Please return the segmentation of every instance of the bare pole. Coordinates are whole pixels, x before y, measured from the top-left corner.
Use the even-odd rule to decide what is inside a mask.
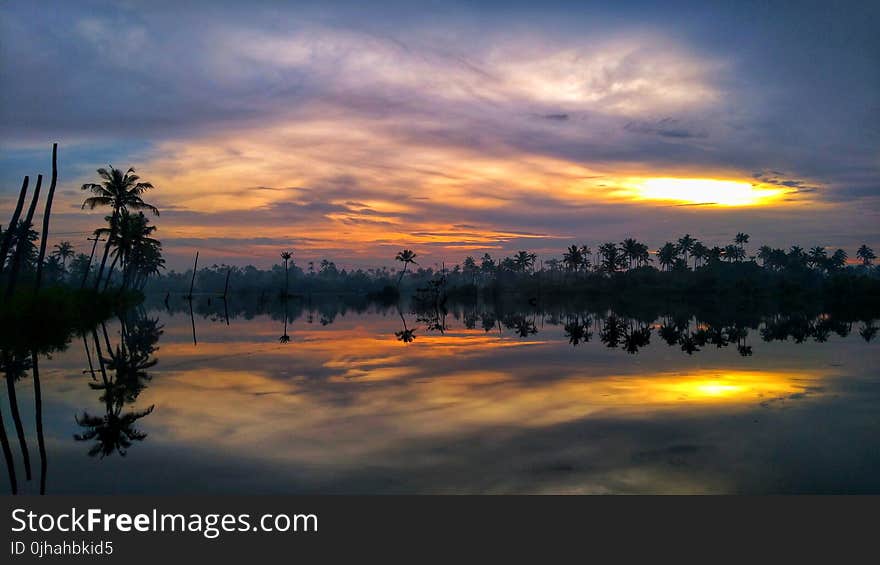
[[[191,300],[193,293],[194,283],[196,275],[199,253],[197,250],[195,257],[193,271],[189,293],[186,297]]]
[[[29,177],[25,175],[16,207],[14,211],[10,222],[5,233],[0,251],[0,274],[4,270],[6,258],[11,245],[14,231],[17,227],[20,216],[26,196],[29,182]]]
[[[87,266],[86,267],[81,284],[80,289],[83,289],[87,280],[87,279],[96,250],[97,243],[100,241],[103,241],[96,232],[93,238],[87,238],[87,241],[94,241],[93,245]]]
[[[18,273],[20,269],[21,260],[24,246],[20,242],[16,246],[11,269],[10,276],[6,291],[6,296],[9,297],[13,294],[16,284]],[[32,222],[36,206],[38,202],[42,181],[42,175],[38,175],[33,197],[26,216],[23,228],[23,232],[20,236],[26,238]]]
[[[225,300],[228,294],[228,290],[231,271],[232,267],[227,268],[227,274],[226,276],[224,289],[223,298]]]
[[[43,265],[47,244],[49,229],[51,209],[57,182],[58,171],[57,170],[57,156],[58,144],[54,142],[52,153],[52,174],[48,193],[44,211],[42,229],[40,240],[40,249],[38,257],[35,286],[35,293],[39,291],[41,284]]]
[[[38,358],[36,350],[32,350],[32,371],[35,401],[35,422],[37,435],[38,449],[40,456],[40,494],[45,495],[46,488],[47,466],[47,458],[43,428],[42,403],[42,397],[39,373]]]

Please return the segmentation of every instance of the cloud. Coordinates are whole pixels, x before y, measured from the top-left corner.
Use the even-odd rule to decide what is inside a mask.
[[[294,238],[314,254],[343,251],[349,257],[381,258],[392,241],[442,253],[458,244],[508,250],[519,244],[552,248],[560,238],[618,238],[623,233],[668,239],[682,224],[710,235],[723,229],[780,232],[774,222],[786,217],[792,230],[810,220],[828,234],[857,230],[850,238],[878,236],[870,221],[880,212],[877,156],[880,130],[872,126],[880,79],[866,54],[876,43],[863,24],[851,21],[844,44],[832,29],[820,40],[795,36],[775,17],[753,22],[738,10],[695,11],[692,25],[655,8],[594,7],[586,17],[581,7],[511,8],[489,23],[467,8],[417,10],[403,6],[386,15],[356,6],[284,8],[268,2],[247,9],[224,3],[209,11],[163,4],[112,6],[99,2],[91,6],[63,5],[54,14],[14,2],[0,24],[5,40],[0,56],[0,143],[5,148],[0,167],[5,185],[44,163],[46,139],[62,140],[62,209],[77,205],[78,185],[109,159],[117,165],[133,164],[160,188],[152,196],[164,211],[161,223],[170,252],[199,238],[224,237],[215,230],[233,229],[243,245],[264,233],[274,241]],[[799,199],[767,211],[726,211],[624,202],[614,194],[626,178],[651,176],[739,179],[796,189]],[[467,236],[453,237],[450,226],[468,224]],[[799,13],[798,22],[805,30],[819,24]]]
[[[680,120],[669,118],[664,118],[655,122],[635,121],[626,123],[624,127],[625,131],[636,133],[657,135],[663,137],[683,139],[690,138],[703,138],[708,137],[708,133],[703,130],[689,128]]]

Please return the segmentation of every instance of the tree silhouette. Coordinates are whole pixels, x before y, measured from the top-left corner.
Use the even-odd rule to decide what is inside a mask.
[[[584,259],[582,252],[576,245],[572,245],[563,253],[563,262],[568,270],[571,272],[576,272],[579,270]]]
[[[691,256],[691,254],[694,246],[696,242],[696,240],[688,234],[686,234],[678,240],[677,244],[677,248],[680,254],[682,255],[686,263]]]
[[[676,245],[670,242],[666,242],[657,252],[659,264],[666,270],[669,270],[675,263],[678,257],[678,249]]]
[[[827,253],[824,247],[817,246],[810,249],[808,253],[808,263],[812,268],[819,269],[825,269],[827,258]]]
[[[750,237],[747,233],[740,232],[735,235],[734,242],[737,246],[739,246],[742,252],[743,257],[745,257],[745,246],[748,242]]]
[[[119,217],[123,210],[148,210],[159,216],[158,209],[142,200],[142,195],[147,191],[154,188],[150,182],[141,182],[133,167],[124,172],[109,165],[109,169],[101,168],[97,169],[98,175],[103,179],[101,183],[87,183],[82,185],[81,189],[94,194],[83,202],[82,208],[94,209],[99,206],[111,208],[112,213],[109,217],[109,227],[111,237],[108,237],[101,263],[96,276],[95,289],[98,290],[104,271],[105,265],[111,249],[111,242],[113,238],[117,234]]]
[[[404,266],[400,273],[397,283],[398,289],[400,286],[400,284],[409,264],[417,264],[414,259],[416,258],[417,254],[411,250],[405,249],[397,253],[395,260],[397,261],[404,262]]]
[[[526,273],[531,271],[537,258],[536,254],[525,251],[519,251],[514,258],[517,271]]]
[[[292,257],[292,252],[285,250],[280,253],[280,255],[284,262],[285,278],[285,284],[284,295],[285,299],[289,296],[289,270],[288,268],[289,262]]]
[[[691,251],[691,255],[694,259],[694,268],[696,269],[698,265],[702,265],[702,263],[709,255],[709,250],[701,241],[696,241],[693,245]]]
[[[394,332],[396,336],[398,340],[404,343],[411,343],[415,338],[415,329],[409,329],[407,326],[406,321],[401,311],[398,308],[398,313],[404,326],[402,330]]]
[[[73,257],[75,253],[73,246],[69,241],[62,241],[54,246],[54,250],[51,255],[59,258],[61,262],[63,270],[66,270],[66,264],[67,260]]]
[[[875,254],[871,248],[864,244],[862,244],[858,249],[856,254],[857,258],[861,260],[863,265],[867,267],[871,265],[876,258]]]

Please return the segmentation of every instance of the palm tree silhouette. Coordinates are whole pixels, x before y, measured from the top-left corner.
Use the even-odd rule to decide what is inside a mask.
[[[519,251],[514,258],[514,260],[516,267],[519,272],[528,272],[532,269],[537,258],[536,254],[525,251]]]
[[[404,327],[403,330],[397,331],[394,333],[398,341],[402,341],[404,343],[411,343],[415,338],[415,329],[408,329],[405,318],[399,308],[398,312]]]
[[[108,356],[104,356],[96,329],[92,332],[100,368],[101,381],[88,383],[91,389],[101,391],[100,399],[104,404],[104,415],[92,415],[86,411],[75,417],[76,423],[87,430],[73,436],[78,441],[96,441],[87,454],[103,458],[117,452],[124,457],[134,441],[143,441],[148,435],[134,428],[135,422],[154,411],[154,404],[143,410],[123,412],[125,405],[135,402],[151,377],[146,371],[158,362],[152,355],[159,349],[156,345],[163,331],[157,319],[150,319],[138,312],[134,321],[120,316],[121,341],[114,349],[110,345],[106,327],[102,325]],[[113,371],[113,376],[108,376],[108,370]]]
[[[828,260],[828,264],[829,270],[838,270],[843,268],[846,264],[848,258],[848,254],[842,249],[837,249]]]
[[[397,287],[399,288],[403,277],[406,272],[408,264],[412,263],[417,265],[414,259],[416,258],[417,254],[411,250],[405,249],[397,253],[395,260],[397,261],[404,262],[404,266],[400,273],[397,283]]]
[[[134,441],[143,441],[148,435],[138,430],[133,427],[136,421],[150,414],[154,409],[154,404],[143,410],[122,413],[122,405],[116,406],[107,403],[105,414],[101,416],[91,415],[87,412],[75,417],[76,423],[87,430],[83,433],[73,435],[76,441],[87,441],[96,440],[95,444],[89,449],[88,454],[92,456],[100,455],[101,459],[116,452],[124,457]]]
[[[688,234],[686,234],[679,239],[677,244],[678,250],[684,257],[686,263],[691,256],[691,254],[694,246],[696,242],[696,240]]]
[[[285,276],[285,287],[284,296],[286,300],[289,294],[289,273],[288,266],[289,262],[292,257],[292,252],[285,250],[280,253],[280,255],[284,262]]]
[[[861,260],[863,265],[867,267],[871,265],[876,258],[875,254],[871,248],[864,244],[862,244],[857,251],[856,256]]]
[[[666,242],[657,252],[658,260],[660,264],[665,270],[669,270],[675,263],[678,257],[678,249],[674,243]]]
[[[144,258],[151,255],[150,250],[157,250],[159,261],[164,262],[161,258],[161,245],[159,241],[150,237],[157,227],[148,225],[149,221],[143,213],[132,214],[123,209],[119,215],[117,233],[110,236],[113,247],[112,254],[114,258],[109,268],[105,284],[105,290],[109,286],[113,270],[118,262],[121,266],[123,277],[122,288],[127,288],[134,271],[139,268]]]
[[[812,268],[823,269],[827,260],[827,253],[824,247],[814,246],[808,253],[808,263]]]
[[[111,208],[112,212],[109,223],[111,237],[108,237],[101,263],[96,276],[95,289],[98,289],[111,248],[111,241],[117,233],[118,227],[118,221],[122,210],[148,210],[159,216],[158,209],[142,200],[142,195],[148,190],[154,188],[150,182],[141,182],[133,167],[124,172],[109,165],[109,169],[101,168],[97,169],[97,173],[103,180],[100,184],[94,183],[87,183],[82,185],[81,189],[90,192],[94,195],[86,199],[82,204],[82,208],[94,209],[100,206],[106,206]]]
[[[592,337],[590,330],[591,322],[589,316],[584,316],[583,321],[579,315],[573,315],[564,326],[564,331],[566,336],[572,346],[576,346],[583,342],[588,342]]]
[[[632,238],[626,238],[620,245],[620,249],[626,261],[629,268],[632,268],[633,264],[639,260],[640,256],[640,245],[638,241]]]
[[[563,255],[563,262],[568,270],[574,272],[578,271],[583,261],[583,255],[580,249],[575,245],[571,245]]]
[[[745,244],[748,243],[750,237],[747,233],[740,232],[736,234],[734,240],[735,244],[739,246],[742,251],[743,257],[745,256]]]
[[[72,244],[68,241],[63,241],[53,247],[56,247],[52,254],[60,259],[62,264],[62,270],[66,270],[66,264],[67,260],[74,256],[75,252]]]
[[[697,268],[698,264],[702,265],[703,260],[707,258],[709,254],[709,250],[701,241],[696,241],[693,245],[691,251],[691,255],[694,259],[694,268]]]

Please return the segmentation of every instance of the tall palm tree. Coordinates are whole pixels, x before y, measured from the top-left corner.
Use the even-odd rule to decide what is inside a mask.
[[[405,249],[397,253],[395,260],[399,261],[404,263],[404,266],[400,273],[397,283],[397,287],[399,288],[403,277],[407,269],[408,264],[412,263],[417,265],[414,259],[415,259],[417,255],[413,250]]]
[[[157,250],[161,248],[160,242],[150,237],[157,228],[149,225],[149,221],[143,213],[131,214],[127,211],[123,210],[120,216],[117,233],[114,242],[114,260],[109,270],[105,287],[109,284],[111,274],[116,263],[120,261],[123,278],[123,288],[127,288],[135,272],[144,258],[152,255],[152,250]]]
[[[575,245],[571,245],[563,254],[563,262],[568,270],[575,272],[579,269],[584,258],[580,249]]]
[[[632,238],[626,238],[620,245],[620,249],[626,261],[629,268],[632,268],[634,263],[635,263],[639,260],[640,250],[640,245],[638,241]]]
[[[734,240],[735,244],[737,244],[743,252],[743,258],[745,255],[745,244],[748,243],[750,237],[747,233],[740,232],[736,234]]]
[[[697,269],[698,261],[701,266],[704,259],[708,258],[709,253],[709,249],[700,241],[696,241],[693,246],[691,251],[691,255],[694,259],[694,268]]]
[[[669,270],[675,263],[678,258],[678,249],[676,245],[670,242],[666,242],[657,252],[659,264],[666,270]]]
[[[856,255],[862,262],[865,267],[870,266],[876,258],[876,256],[872,249],[863,244],[858,248]]]
[[[148,190],[154,188],[150,182],[141,182],[133,167],[124,172],[109,165],[109,170],[104,168],[97,169],[98,175],[103,179],[101,183],[87,183],[82,185],[81,189],[94,194],[83,202],[82,208],[94,209],[100,206],[110,207],[112,211],[109,222],[111,237],[108,237],[101,263],[96,276],[95,289],[98,289],[111,248],[111,241],[118,230],[118,222],[122,210],[147,210],[159,216],[158,209],[142,200],[142,195]]]
[[[679,239],[677,243],[679,251],[683,256],[686,263],[691,256],[691,253],[696,240],[688,234],[686,234]]]
[[[284,294],[285,298],[289,295],[289,270],[288,268],[289,262],[292,257],[292,252],[285,250],[280,253],[280,255],[284,262],[285,274],[285,290]]]
[[[599,252],[601,259],[601,269],[609,273],[612,273],[625,266],[626,259],[616,244],[612,242],[608,242],[599,246]]]
[[[66,271],[66,261],[74,256],[75,252],[72,244],[68,241],[62,241],[61,243],[54,245],[55,249],[52,254],[60,259],[62,264],[62,269]]]

